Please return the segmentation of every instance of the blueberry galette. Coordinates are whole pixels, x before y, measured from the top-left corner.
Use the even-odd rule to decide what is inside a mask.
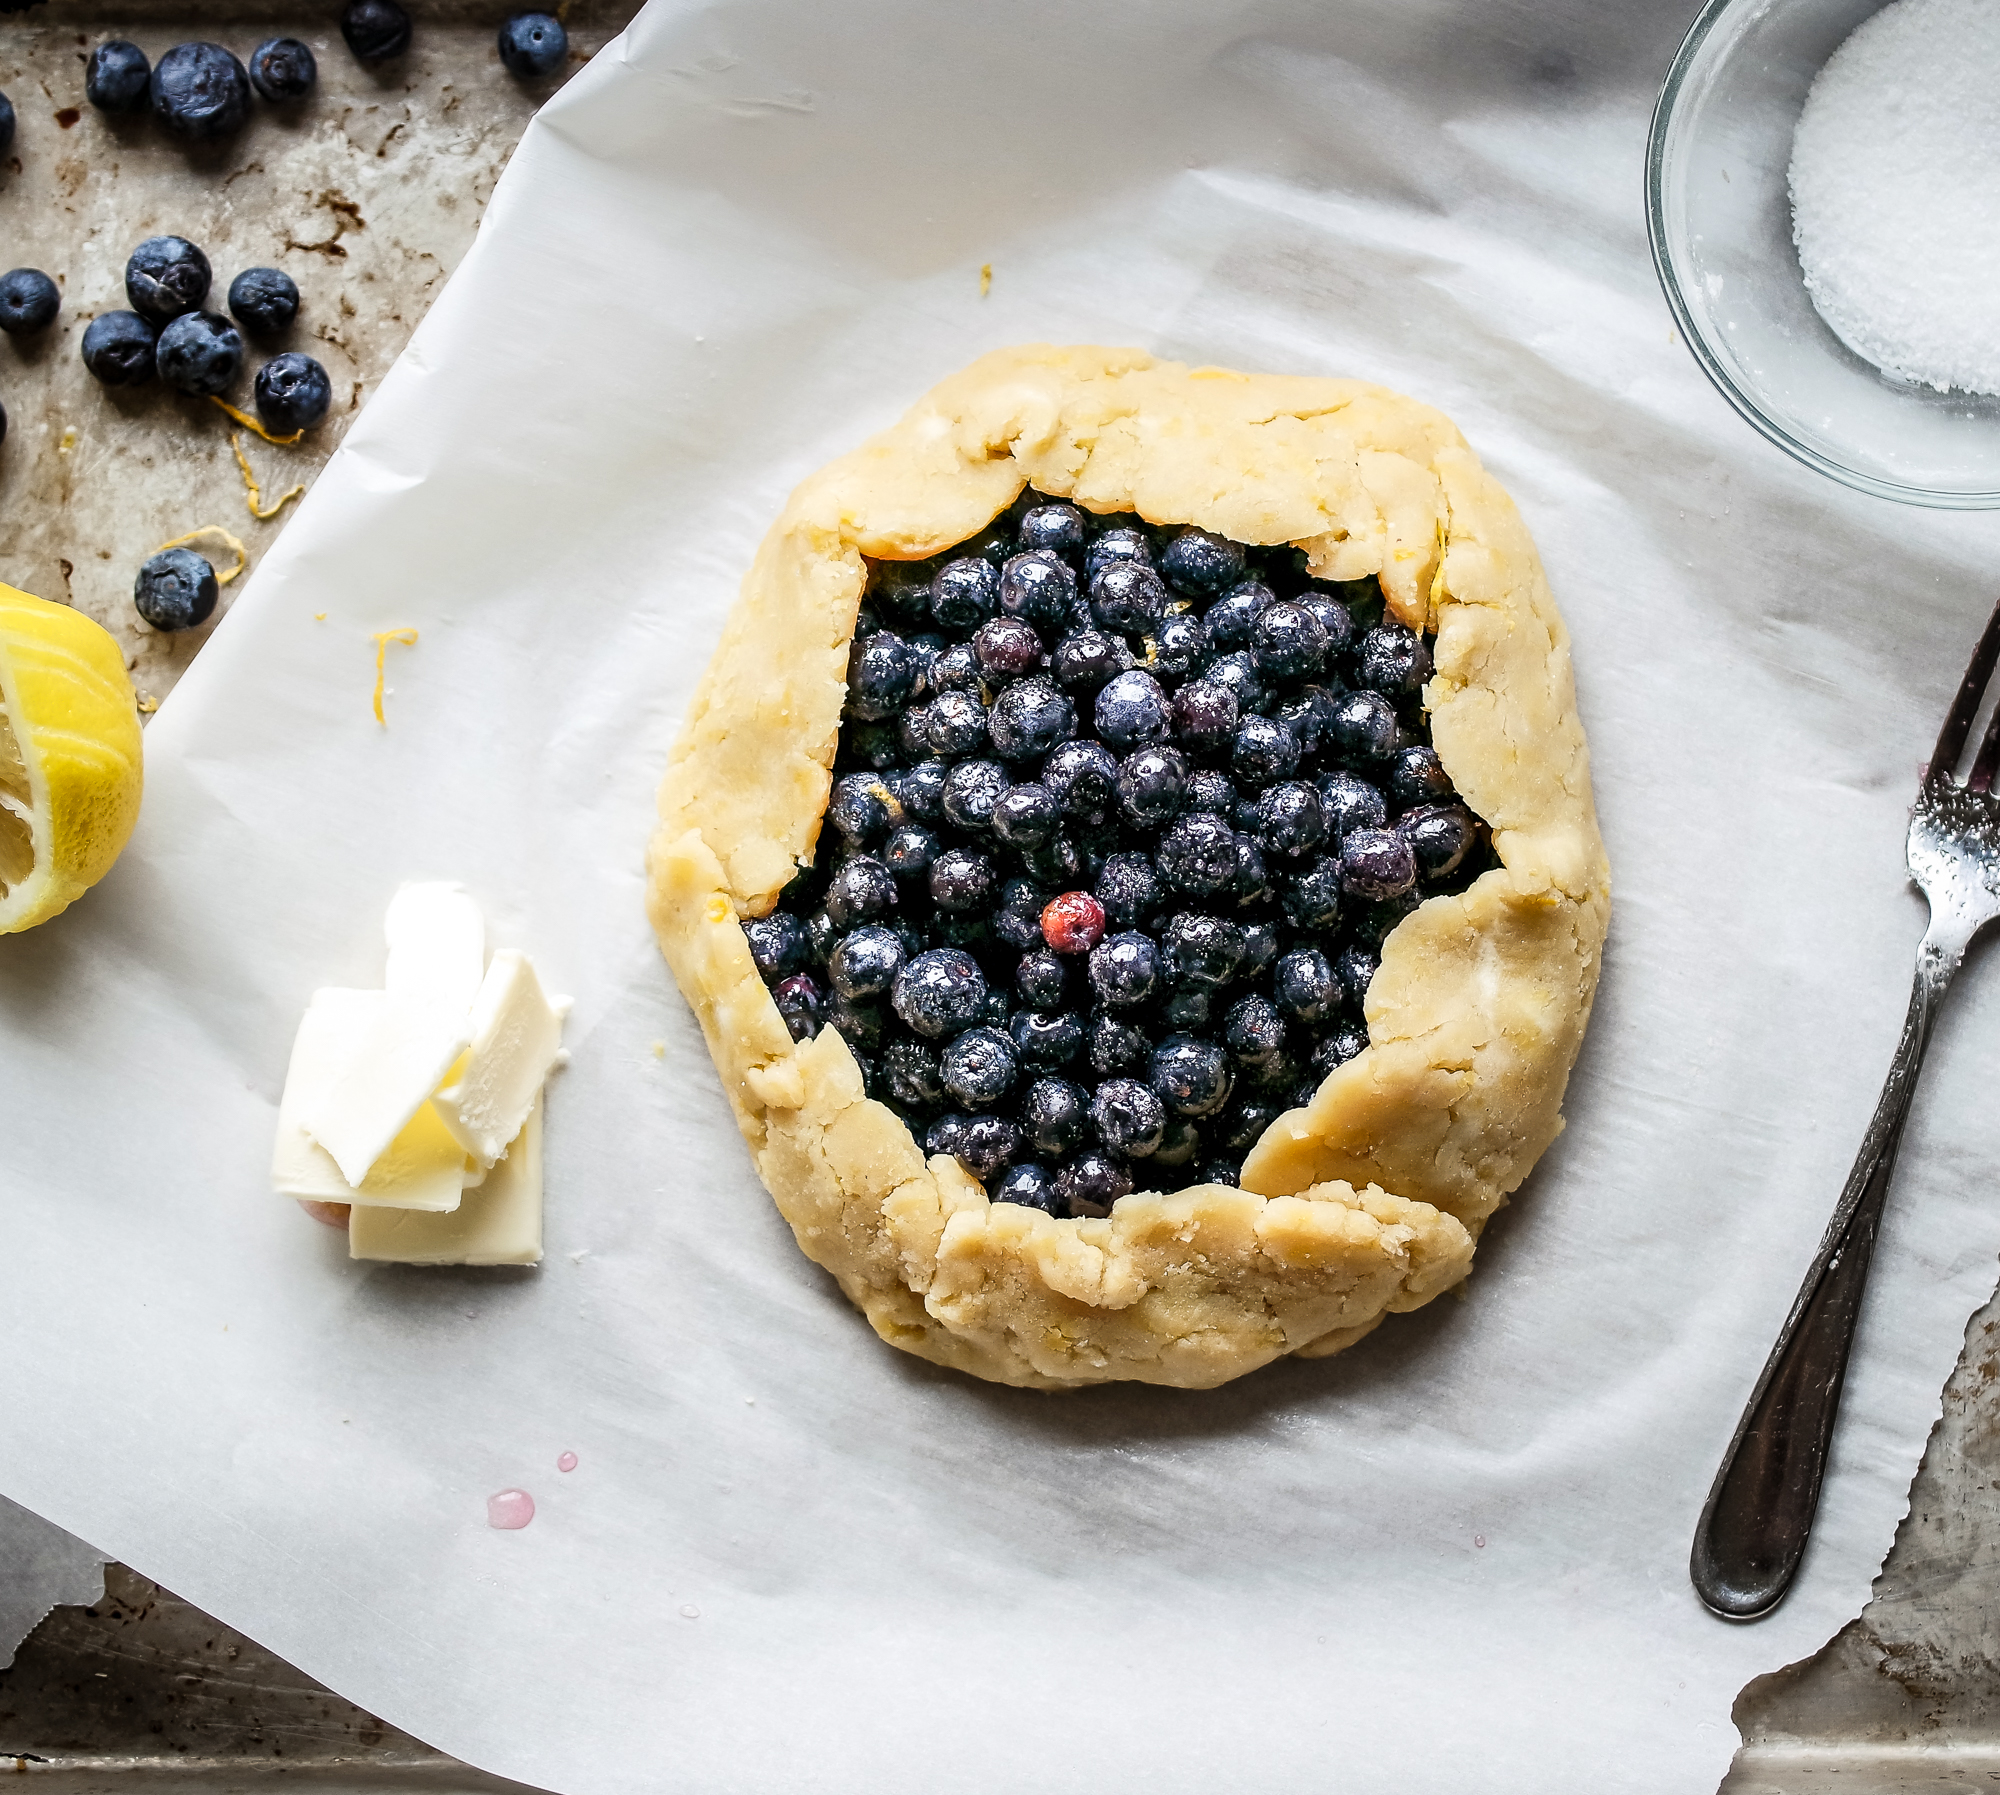
[[[666,956],[697,1014],[758,1169],[800,1241],[892,1344],[997,1381],[1053,1388],[1118,1378],[1209,1387],[1286,1353],[1331,1353],[1466,1276],[1478,1230],[1553,1139],[1594,990],[1610,901],[1563,626],[1516,510],[1438,412],[1362,383],[1191,369],[1123,350],[1033,347],[989,355],[797,491],[758,552],[673,756],[650,857],[650,909]]]

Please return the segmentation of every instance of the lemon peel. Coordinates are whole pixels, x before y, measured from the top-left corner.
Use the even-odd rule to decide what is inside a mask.
[[[267,442],[276,446],[290,446],[298,442],[304,434],[303,428],[283,437],[272,435],[257,419],[215,395],[209,395],[210,401],[241,425],[249,429]]]
[[[247,565],[248,557],[244,542],[220,525],[204,525],[160,545],[155,554],[174,548],[187,545],[203,537],[214,536],[224,541],[237,557],[236,565],[228,570],[216,572],[218,585],[226,586],[242,573]]]
[[[142,753],[135,697],[118,644],[105,630],[80,613],[0,584],[0,935],[25,930],[55,916],[107,873],[132,833],[142,794]]]
[[[980,274],[980,298],[986,298],[990,292],[992,283],[992,264],[988,262],[981,265]]]
[[[231,431],[230,443],[246,487],[246,503],[252,517],[259,521],[267,521],[277,516],[286,503],[302,495],[305,490],[304,483],[296,483],[267,507],[262,507],[262,489],[242,448],[239,433]]]
[[[376,722],[386,728],[386,718],[383,706],[386,650],[391,643],[412,646],[417,644],[419,637],[418,629],[405,627],[376,633],[372,636],[376,646],[376,672],[373,697],[373,709]]]

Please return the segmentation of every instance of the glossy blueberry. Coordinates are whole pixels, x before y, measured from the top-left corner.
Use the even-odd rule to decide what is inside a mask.
[[[1240,908],[1260,905],[1268,901],[1272,893],[1270,877],[1261,849],[1251,835],[1239,833],[1236,842],[1237,869],[1229,894]]]
[[[924,1136],[924,1150],[927,1155],[940,1155],[959,1156],[959,1149],[964,1142],[969,1118],[958,1113],[948,1113],[933,1120]]]
[[[157,630],[178,631],[205,623],[216,607],[219,587],[212,565],[190,548],[170,548],[153,555],[142,566],[135,581],[134,602],[140,616]]]
[[[1118,789],[1122,812],[1131,823],[1143,829],[1155,829],[1167,823],[1180,809],[1187,773],[1184,758],[1172,747],[1156,746],[1138,749],[1119,764]]]
[[[1176,1168],[1190,1163],[1200,1152],[1202,1139],[1198,1126],[1187,1117],[1172,1117],[1166,1125],[1161,1144],[1150,1157],[1151,1166]]]
[[[805,925],[808,954],[811,963],[824,966],[837,942],[841,932],[825,910],[821,907],[807,917]]]
[[[913,761],[924,759],[930,755],[930,708],[928,704],[914,703],[896,715],[893,725],[900,752],[907,759]]]
[[[1024,953],[1016,972],[1016,985],[1027,1005],[1033,1010],[1050,1011],[1059,1009],[1063,1002],[1068,984],[1065,962],[1051,951],[1043,948]]]
[[[1059,1204],[1054,1175],[1043,1165],[1032,1161],[1009,1166],[992,1189],[990,1200],[997,1203],[1011,1203],[1053,1215],[1058,1212]]]
[[[1000,578],[992,564],[979,557],[961,557],[945,564],[930,584],[930,610],[940,626],[957,631],[970,631],[997,612]]]
[[[1151,936],[1133,930],[1109,935],[1090,950],[1088,966],[1090,983],[1100,1003],[1111,1008],[1133,1008],[1150,999],[1162,984],[1167,969],[1158,945]]]
[[[943,649],[929,668],[929,688],[935,694],[956,691],[977,695],[981,682],[977,658],[969,642],[950,644]]]
[[[1391,830],[1358,830],[1345,837],[1340,848],[1341,882],[1346,891],[1366,899],[1392,899],[1410,890],[1416,880],[1416,862],[1410,842],[1403,836]]]
[[[1383,827],[1387,819],[1387,802],[1381,790],[1355,773],[1342,770],[1326,774],[1317,784],[1327,822],[1329,839],[1335,842],[1355,830]]]
[[[1008,616],[1018,617],[1035,626],[1056,630],[1071,614],[1077,595],[1077,575],[1063,559],[1047,551],[1031,551],[1011,557],[1003,567],[999,601],[1001,611]]]
[[[1051,670],[1058,683],[1066,688],[1084,692],[1095,692],[1109,680],[1133,666],[1133,656],[1122,639],[1094,629],[1075,632],[1064,637],[1051,658]]]
[[[846,775],[835,783],[827,809],[827,818],[851,847],[868,846],[882,838],[900,817],[901,807],[880,775],[872,772]]]
[[[779,911],[764,917],[750,920],[743,925],[755,965],[761,977],[768,982],[774,982],[800,971],[807,964],[809,951],[804,924],[798,916]]]
[[[1299,766],[1300,752],[1297,737],[1287,725],[1276,718],[1252,715],[1242,719],[1233,738],[1231,749],[1231,770],[1241,785],[1256,787],[1289,779]]]
[[[142,242],[128,259],[125,270],[125,288],[133,310],[158,325],[199,307],[209,290],[213,274],[207,258],[197,246],[182,237],[157,235]]]
[[[1041,759],[1076,733],[1076,708],[1070,699],[1049,679],[1039,676],[1018,681],[999,693],[988,715],[988,731],[994,750],[1005,760],[1017,762]]]
[[[1379,762],[1394,750],[1398,728],[1395,712],[1386,699],[1375,691],[1355,690],[1335,698],[1326,716],[1325,739],[1327,750],[1341,760],[1356,764]]]
[[[1333,955],[1332,966],[1347,1001],[1357,1008],[1361,1005],[1370,982],[1379,966],[1378,955],[1362,943],[1349,943]]]
[[[1273,996],[1277,1007],[1288,1015],[1306,1023],[1322,1022],[1332,1015],[1342,994],[1326,954],[1315,946],[1295,948],[1279,957],[1273,972]]]
[[[995,809],[1009,787],[1007,773],[996,762],[989,760],[967,760],[952,766],[944,777],[941,798],[943,814],[951,823],[968,832],[977,833],[988,829]]]
[[[1212,992],[1201,987],[1171,990],[1159,1003],[1154,1018],[1158,1029],[1168,1034],[1180,1033],[1197,1034],[1209,1030],[1213,1009]]]
[[[891,1093],[897,1101],[914,1108],[928,1111],[943,1101],[944,1089],[936,1053],[921,1041],[904,1036],[891,1041],[883,1051],[883,1071]]]
[[[1241,1158],[1256,1145],[1266,1130],[1290,1104],[1261,1096],[1252,1096],[1230,1107],[1222,1127],[1220,1144],[1237,1158],[1227,1182],[1234,1184],[1240,1170]]]
[[[1063,743],[1048,758],[1042,769],[1041,782],[1054,796],[1065,817],[1079,823],[1102,824],[1116,812],[1118,763],[1102,743],[1078,740]]]
[[[342,13],[340,24],[341,33],[351,53],[364,64],[376,64],[397,58],[408,49],[411,38],[411,24],[408,13],[394,0],[349,0]]]
[[[316,359],[297,352],[287,352],[274,357],[258,370],[253,389],[255,405],[261,422],[274,434],[287,435],[313,427],[326,415],[332,400],[331,382],[324,368]]]
[[[1087,1123],[1088,1097],[1083,1089],[1066,1078],[1051,1076],[1037,1078],[1027,1089],[1020,1104],[1022,1128],[1029,1146],[1051,1158],[1060,1158],[1081,1139]]]
[[[1210,663],[1201,677],[1208,683],[1225,687],[1236,699],[1240,714],[1245,716],[1268,707],[1269,692],[1247,651],[1237,650],[1223,655]]]
[[[1071,889],[1086,877],[1086,859],[1077,842],[1068,831],[1060,831],[1040,847],[1021,851],[1023,865],[1034,878],[1052,888]]]
[[[1385,780],[1388,797],[1398,810],[1448,802],[1455,794],[1454,787],[1435,750],[1427,744],[1398,748],[1391,757]]]
[[[967,848],[950,848],[937,855],[928,871],[928,888],[933,902],[939,910],[958,915],[984,911],[990,906],[996,887],[996,876],[992,862],[986,855]]]
[[[1109,926],[1115,930],[1130,930],[1144,923],[1159,907],[1164,896],[1151,859],[1143,853],[1127,851],[1108,855],[1093,885],[1093,892],[1103,906]]]
[[[847,714],[867,720],[885,719],[910,702],[921,670],[921,660],[900,634],[884,629],[856,643],[849,660]]]
[[[1260,672],[1270,679],[1290,679],[1306,677],[1319,671],[1330,649],[1324,627],[1310,609],[1296,602],[1277,602],[1258,614],[1250,639],[1250,652]]]
[[[898,896],[894,878],[884,861],[868,855],[857,855],[841,863],[831,878],[825,897],[825,907],[835,926],[843,931],[886,918],[897,904]]]
[[[1182,911],[1173,915],[1162,938],[1167,964],[1176,983],[1186,986],[1217,988],[1232,979],[1243,956],[1242,930],[1233,922],[1210,913]]]
[[[1091,614],[1102,629],[1125,635],[1144,635],[1153,629],[1165,614],[1170,599],[1163,579],[1150,567],[1134,560],[1106,564],[1093,576],[1090,585]]]
[[[1041,663],[1043,652],[1041,637],[1025,619],[1013,616],[999,616],[982,623],[972,638],[972,650],[981,675],[989,682],[1012,680],[1034,671]]]
[[[211,42],[179,43],[164,53],[150,74],[149,91],[153,115],[171,133],[189,142],[210,141],[234,135],[248,121],[251,91],[249,77],[242,63],[229,50]]]
[[[501,61],[509,73],[523,81],[543,81],[558,72],[566,63],[568,55],[567,32],[558,19],[548,13],[528,12],[510,17],[499,30],[497,47]]]
[[[998,1103],[1012,1085],[1018,1070],[1018,1057],[1009,1036],[990,1026],[977,1026],[960,1033],[944,1048],[940,1060],[941,1079],[948,1094],[969,1109],[988,1109]]]
[[[1302,759],[1309,759],[1318,753],[1323,741],[1326,716],[1334,697],[1318,687],[1309,687],[1282,700],[1274,706],[1270,714],[1291,729],[1298,742]]]
[[[1307,608],[1321,624],[1327,636],[1329,656],[1340,656],[1350,648],[1355,638],[1356,630],[1352,615],[1347,606],[1329,594],[1315,590],[1308,590],[1295,601]]]
[[[1357,681],[1361,685],[1391,696],[1416,692],[1432,674],[1431,657],[1420,636],[1400,623],[1386,622],[1365,633],[1359,649]]]
[[[1086,1151],[1077,1155],[1059,1170],[1055,1181],[1060,1214],[1070,1218],[1099,1218],[1109,1215],[1117,1200],[1132,1191],[1133,1181],[1130,1173],[1116,1161],[1099,1152]]]
[[[1158,681],[1149,673],[1136,669],[1116,675],[1098,694],[1093,710],[1098,738],[1120,753],[1162,740],[1168,728],[1166,696]]]
[[[928,706],[928,737],[933,752],[940,757],[955,760],[976,752],[987,744],[986,710],[977,696],[963,690],[947,690]]]
[[[1238,868],[1234,832],[1222,818],[1203,812],[1187,812],[1176,819],[1163,836],[1155,858],[1165,884],[1186,896],[1198,898],[1220,894],[1233,883]]]
[[[1091,1018],[1086,1030],[1086,1053],[1091,1067],[1102,1077],[1122,1072],[1144,1072],[1149,1060],[1152,1043],[1146,1033],[1137,1025],[1101,1011]]]
[[[1229,1053],[1241,1064],[1252,1068],[1268,1065],[1283,1053],[1289,1031],[1284,1016],[1270,1000],[1262,996],[1253,995],[1242,999],[1232,1006],[1225,1021],[1223,1039]]]
[[[933,1039],[949,1037],[974,1024],[983,1010],[988,992],[984,976],[970,954],[954,947],[924,951],[906,965],[892,987],[892,1005],[904,1023],[917,1033]]]
[[[954,1153],[963,1165],[983,1182],[995,1178],[1018,1154],[1020,1140],[1018,1126],[1009,1118],[988,1113],[965,1117]]]
[[[1341,913],[1344,888],[1340,861],[1337,855],[1329,854],[1318,858],[1295,876],[1283,882],[1281,901],[1285,916],[1294,928],[1313,933],[1322,933],[1334,926]]]
[[[1085,540],[1085,521],[1083,513],[1075,506],[1065,503],[1050,503],[1037,506],[1023,514],[1018,529],[1018,539],[1024,550],[1049,552],[1066,557],[1081,551]]]
[[[1218,770],[1198,768],[1189,774],[1184,794],[1184,809],[1205,812],[1225,817],[1231,815],[1238,798],[1236,787],[1227,775]]]
[[[1226,1104],[1233,1084],[1223,1049],[1213,1041],[1180,1034],[1167,1037],[1155,1050],[1150,1061],[1151,1086],[1174,1115],[1200,1117],[1212,1114]]]
[[[1086,1029],[1081,1018],[1073,1012],[1020,1010],[1012,1013],[1007,1029],[1022,1064],[1046,1070],[1062,1067],[1075,1059],[1082,1050]]]
[[[1042,785],[1031,782],[1012,786],[996,802],[991,813],[990,825],[994,833],[1009,846],[1022,850],[1037,848],[1048,842],[1059,827],[1060,810],[1052,794]]]
[[[278,269],[261,267],[244,270],[231,281],[227,296],[228,309],[249,336],[268,339],[280,335],[294,322],[300,307],[300,292],[291,277]]]
[[[1148,1085],[1131,1078],[1110,1078],[1099,1084],[1092,1096],[1089,1114],[1094,1135],[1108,1152],[1130,1157],[1143,1157],[1159,1146],[1166,1123],[1166,1109],[1158,1094]]]
[[[944,818],[943,799],[950,770],[943,761],[934,759],[921,762],[902,775],[896,792],[907,814],[922,823],[934,825]]]
[[[1477,828],[1469,813],[1459,805],[1425,806],[1410,811],[1398,818],[1394,829],[1409,843],[1422,878],[1438,880],[1457,870],[1477,839]]]
[[[876,1054],[882,1043],[889,1018],[880,1005],[864,1000],[849,998],[837,992],[827,1001],[824,1022],[842,1035],[858,1057]]]
[[[1223,685],[1196,679],[1182,686],[1174,695],[1170,709],[1174,737],[1193,753],[1219,751],[1232,742],[1239,719],[1239,707],[1236,694]]]
[[[1248,980],[1260,976],[1276,959],[1279,949],[1276,924],[1268,920],[1243,924],[1244,956],[1238,975],[1240,979]]]
[[[244,355],[241,335],[232,322],[213,313],[184,313],[164,326],[155,345],[154,363],[163,382],[177,390],[197,397],[226,392],[240,376]]]
[[[792,1038],[796,1041],[811,1039],[817,1034],[824,1018],[825,996],[818,982],[808,974],[800,973],[781,981],[773,990],[773,998]]]
[[[1219,1158],[1208,1161],[1201,1167],[1200,1182],[1234,1188],[1238,1185],[1240,1174],[1240,1155],[1237,1159]]]
[[[905,946],[894,931],[878,924],[855,929],[837,944],[828,962],[829,979],[837,994],[853,1001],[876,997],[888,991],[905,963]]]
[[[296,38],[272,38],[261,43],[250,57],[247,70],[250,81],[258,94],[268,102],[279,103],[301,100],[312,92],[317,80],[316,61],[308,45]]]
[[[1091,542],[1085,554],[1085,573],[1091,579],[1105,567],[1120,562],[1132,562],[1150,566],[1152,558],[1151,547],[1143,531],[1119,526],[1104,531]]]
[[[1366,1050],[1370,1043],[1366,1029],[1351,1026],[1338,1029],[1324,1044],[1324,1049],[1332,1065],[1344,1064]]]
[[[95,46],[86,67],[86,99],[91,105],[106,113],[129,113],[144,107],[150,91],[150,63],[141,49],[130,41],[114,39]]]
[[[1222,537],[1191,528],[1169,544],[1159,558],[1160,571],[1174,588],[1195,597],[1222,592],[1238,583],[1242,578],[1246,561],[1242,547]]]
[[[0,275],[0,330],[9,335],[31,334],[46,328],[56,317],[60,308],[60,293],[54,281],[40,270],[19,268]]]
[[[1251,647],[1257,623],[1265,611],[1277,604],[1276,595],[1259,581],[1246,581],[1236,586],[1211,605],[1203,617],[1204,636],[1212,653],[1247,650]]]
[[[1289,858],[1313,852],[1327,839],[1328,831],[1324,807],[1318,789],[1305,781],[1287,780],[1267,786],[1257,797],[1257,839],[1274,855]]]

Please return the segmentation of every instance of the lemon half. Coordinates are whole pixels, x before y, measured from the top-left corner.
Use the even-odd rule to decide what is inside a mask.
[[[142,750],[134,695],[118,644],[101,626],[75,611],[0,584],[0,934],[25,930],[59,913],[108,871],[132,833],[142,798]]]

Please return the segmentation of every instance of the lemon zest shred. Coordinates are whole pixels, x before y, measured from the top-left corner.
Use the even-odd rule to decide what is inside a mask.
[[[988,262],[981,265],[980,274],[980,295],[983,299],[990,293],[992,282],[992,264]]]
[[[305,490],[303,483],[296,483],[266,508],[262,507],[262,490],[242,448],[239,432],[231,431],[230,443],[246,486],[246,503],[252,517],[260,521],[267,521],[277,516],[286,503],[302,495]]]
[[[245,413],[216,395],[209,395],[210,401],[241,425],[249,429],[267,442],[277,446],[289,446],[298,442],[304,434],[303,428],[283,437],[274,436],[254,417]]]
[[[236,565],[225,572],[217,572],[218,585],[226,586],[242,573],[247,565],[247,551],[242,541],[220,525],[204,525],[159,546],[155,553],[186,545],[206,536],[218,537],[227,544],[237,557]]]
[[[325,621],[328,614],[324,611],[313,613],[315,621]]]
[[[383,706],[386,651],[391,642],[414,647],[419,639],[419,631],[407,627],[374,633],[373,637],[376,647],[376,670],[373,698],[373,709],[376,722],[386,728],[386,719]]]

